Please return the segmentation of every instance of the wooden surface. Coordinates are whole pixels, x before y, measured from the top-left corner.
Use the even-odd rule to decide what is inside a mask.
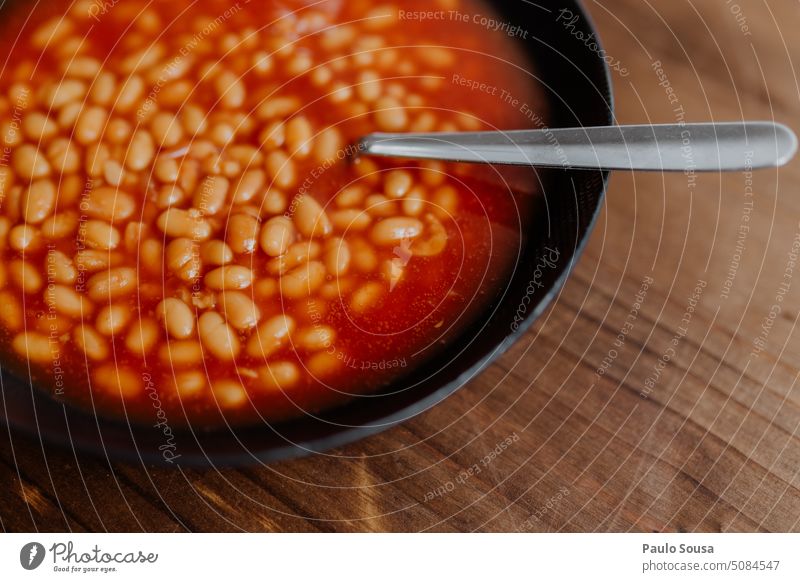
[[[588,249],[562,294],[531,332],[487,372],[443,404],[400,427],[326,455],[245,470],[176,471],[106,463],[3,433],[0,449],[0,527],[6,530],[183,531],[419,531],[631,531],[800,531],[800,439],[800,388],[796,385],[800,363],[800,262],[785,280],[793,242],[800,231],[800,159],[782,170],[753,173],[751,198],[745,174],[698,176],[694,184],[685,176],[618,174],[612,177],[609,199]],[[795,0],[725,2],[629,0],[587,1],[611,55],[631,73],[615,78],[619,122],[674,122],[681,106],[686,120],[774,118],[800,129],[800,82],[794,66],[800,55],[800,7]],[[652,63],[660,60],[667,80],[662,86]],[[694,307],[690,299],[697,284],[705,285]]]

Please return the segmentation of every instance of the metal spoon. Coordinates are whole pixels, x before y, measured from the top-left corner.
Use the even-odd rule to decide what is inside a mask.
[[[748,122],[610,126],[504,131],[441,133],[374,133],[363,137],[359,145],[360,153],[379,156],[428,159],[478,163],[525,165],[586,169],[663,171],[735,171],[784,165],[795,155],[799,142],[793,131],[784,125],[771,122],[753,121]]]

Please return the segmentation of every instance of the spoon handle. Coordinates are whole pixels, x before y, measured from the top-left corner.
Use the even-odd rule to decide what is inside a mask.
[[[445,160],[449,161],[589,169],[662,171],[731,171],[780,166],[788,162],[797,150],[798,140],[792,130],[782,124],[760,121],[745,122],[610,126],[479,132],[436,133],[374,133],[361,138],[361,153],[380,156]]]

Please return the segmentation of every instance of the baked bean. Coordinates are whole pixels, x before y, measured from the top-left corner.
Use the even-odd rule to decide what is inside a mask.
[[[107,144],[101,142],[92,144],[86,149],[86,153],[85,168],[88,175],[94,178],[98,178],[102,176],[107,162],[111,159],[111,151]]]
[[[437,255],[443,252],[446,247],[448,236],[446,230],[437,217],[433,214],[428,214],[425,218],[427,223],[426,236],[414,241],[411,250],[414,256],[428,257]]]
[[[203,180],[195,193],[193,200],[193,206],[206,214],[215,215],[222,209],[225,204],[230,186],[230,182],[227,178],[220,176],[209,176]]]
[[[242,167],[247,168],[263,163],[264,159],[263,154],[254,146],[243,144],[238,144],[228,147],[225,153],[227,157],[239,163]]]
[[[43,244],[38,230],[33,226],[26,224],[21,224],[12,228],[9,233],[9,246],[13,249],[21,253],[33,253],[39,250]]]
[[[235,127],[227,123],[219,123],[212,127],[209,136],[212,142],[221,148],[228,146],[232,142],[235,137],[236,133]]]
[[[64,79],[49,88],[44,99],[44,103],[49,109],[54,110],[60,109],[66,105],[83,99],[86,93],[86,86],[84,82],[78,80],[68,79]]]
[[[157,146],[164,147],[172,147],[178,144],[183,138],[183,129],[181,124],[173,114],[164,112],[161,112],[154,115],[150,123],[150,130],[153,138]]]
[[[413,179],[410,173],[404,170],[393,170],[387,174],[384,184],[384,192],[388,198],[401,198],[407,194],[413,185]]]
[[[12,347],[16,353],[25,358],[30,362],[42,364],[49,364],[59,357],[60,345],[55,342],[51,344],[49,338],[45,335],[34,332],[24,332],[15,336],[12,342]]]
[[[295,112],[300,109],[301,103],[299,99],[292,97],[273,97],[262,103],[256,110],[257,117],[266,120],[281,117],[285,117]]]
[[[14,332],[19,331],[23,326],[24,321],[22,308],[17,294],[9,291],[2,291],[0,294],[0,319],[5,329]]]
[[[113,186],[120,186],[123,182],[125,178],[125,173],[123,168],[120,163],[115,160],[107,160],[104,166],[103,175],[107,183]]]
[[[280,350],[289,343],[291,335],[297,326],[292,316],[283,314],[272,317],[259,326],[254,334],[250,336],[246,346],[246,353],[252,357],[267,359],[273,354]]]
[[[188,371],[179,373],[174,376],[174,386],[181,398],[191,398],[199,396],[207,385],[205,376],[201,371]]]
[[[261,203],[261,208],[262,214],[273,216],[282,213],[286,210],[288,203],[286,195],[282,192],[274,189],[268,189],[265,193]]]
[[[225,243],[219,240],[211,240],[202,244],[200,250],[200,257],[203,264],[214,266],[221,266],[230,263],[234,258],[233,250]]]
[[[453,220],[457,211],[458,199],[458,195],[456,189],[451,186],[447,185],[439,188],[433,193],[432,203],[433,211],[441,220]]]
[[[423,182],[429,186],[437,186],[442,184],[446,180],[445,165],[441,162],[433,160],[420,161],[420,175]]]
[[[102,186],[94,189],[89,192],[87,196],[86,203],[82,208],[88,216],[111,223],[128,220],[136,210],[136,203],[134,199],[131,195],[124,191],[111,187]]]
[[[92,327],[84,324],[81,324],[74,329],[73,334],[73,340],[78,348],[90,359],[96,361],[101,361],[107,358],[109,354],[109,348],[105,339]]]
[[[455,55],[452,51],[442,47],[436,47],[428,46],[423,49],[419,49],[417,53],[421,60],[428,64],[438,68],[445,68],[453,66],[455,62]]]
[[[128,168],[134,171],[140,171],[145,169],[151,162],[155,155],[156,147],[153,138],[147,131],[141,130],[137,130],[132,137],[130,145],[126,154],[125,163]]]
[[[164,55],[164,46],[160,43],[151,43],[140,50],[132,53],[123,60],[120,66],[122,72],[127,73],[131,73],[151,67],[157,63]]]
[[[202,266],[199,256],[199,250],[197,244],[190,239],[186,238],[179,238],[172,241],[166,246],[165,255],[165,260],[167,268],[181,279],[185,281],[193,281],[199,277]]]
[[[77,56],[64,64],[63,68],[63,72],[65,76],[85,78],[91,80],[97,77],[101,69],[101,63],[96,59],[86,56]]]
[[[82,319],[91,315],[93,311],[94,305],[87,298],[75,291],[74,287],[69,287],[65,285],[49,286],[45,292],[45,302],[53,307],[58,312],[71,318]]]
[[[6,216],[13,222],[18,222],[21,218],[21,201],[24,193],[23,186],[15,186],[10,189],[4,201]]]
[[[95,322],[95,326],[99,333],[109,337],[115,335],[122,333],[129,323],[131,319],[131,311],[128,306],[121,304],[113,304],[104,306],[99,312]]]
[[[333,77],[333,71],[327,66],[322,65],[315,68],[310,74],[311,83],[318,87],[322,87],[329,84]]]
[[[423,226],[422,222],[414,218],[408,217],[394,217],[392,218],[386,218],[377,223],[371,230],[371,240],[376,244],[382,246],[391,246],[396,244],[405,239],[413,239],[419,236],[422,232]]]
[[[351,263],[355,269],[363,273],[370,273],[376,271],[378,264],[378,258],[372,246],[362,239],[358,238],[348,240],[351,252]]]
[[[318,351],[309,357],[305,365],[308,372],[314,379],[322,379],[333,375],[342,367],[342,354],[331,354],[326,351]]]
[[[357,94],[362,101],[368,102],[372,102],[378,99],[382,93],[382,89],[380,80],[378,74],[373,71],[365,71],[359,74],[356,88]]]
[[[159,327],[155,320],[148,318],[139,318],[131,327],[126,337],[125,344],[127,349],[136,354],[143,355],[150,353],[158,341],[159,337]]]
[[[305,236],[310,238],[323,237],[329,235],[332,231],[332,225],[325,211],[322,207],[314,198],[307,194],[301,194],[295,201],[295,206],[294,221],[298,231]]]
[[[363,313],[377,306],[384,293],[384,288],[380,283],[372,281],[367,283],[353,293],[350,299],[349,305],[351,310],[356,313]]]
[[[238,408],[245,404],[248,398],[247,393],[242,385],[239,381],[230,379],[212,381],[212,393],[217,403],[223,408]]]
[[[94,273],[108,268],[112,263],[112,256],[110,253],[101,251],[85,249],[76,253],[74,262],[79,271],[83,271],[89,273]]]
[[[352,87],[340,81],[334,83],[331,90],[328,94],[328,98],[335,103],[342,103],[350,101],[353,97],[353,91]]]
[[[296,172],[293,161],[282,151],[276,150],[267,155],[266,160],[266,169],[275,186],[285,189],[291,188],[295,184],[296,178]]]
[[[263,189],[266,182],[266,176],[264,171],[259,169],[251,170],[244,173],[241,179],[236,186],[233,196],[233,204],[239,204],[246,203],[253,199],[257,193]]]
[[[199,334],[203,346],[216,358],[225,361],[231,361],[237,358],[241,349],[240,341],[232,328],[228,325],[220,314],[215,312],[206,312],[199,317],[198,324]]]
[[[211,237],[212,231],[210,223],[204,218],[201,212],[196,209],[185,210],[177,208],[169,208],[160,215],[157,220],[157,225],[160,230],[170,237],[180,237],[189,238],[196,241],[201,241],[206,240]]]
[[[194,314],[187,304],[176,298],[166,298],[157,305],[156,310],[156,318],[163,322],[166,330],[171,337],[178,339],[187,339],[193,336],[195,325],[195,319]]]
[[[89,279],[87,284],[89,297],[94,301],[101,302],[127,295],[135,291],[138,279],[135,269],[128,267],[118,267],[94,275]]]
[[[334,201],[336,205],[341,208],[350,208],[355,207],[361,204],[365,198],[366,192],[365,188],[359,185],[347,186],[335,196]]]
[[[266,149],[275,149],[281,147],[286,141],[286,125],[281,121],[272,121],[265,126],[258,135],[258,140],[262,147]]]
[[[383,5],[370,9],[365,15],[364,27],[370,30],[382,30],[391,27],[396,24],[397,18],[397,8],[389,5]]]
[[[21,202],[21,209],[24,220],[30,224],[36,224],[40,223],[49,216],[55,206],[56,196],[56,188],[52,181],[48,180],[36,180],[26,189]]]
[[[229,71],[224,71],[215,79],[215,86],[222,106],[231,109],[239,108],[243,105],[246,95],[246,89],[240,77]]]
[[[318,162],[332,162],[344,155],[343,152],[344,139],[339,129],[335,127],[329,127],[321,131],[314,140],[313,147],[313,153]]]
[[[77,141],[82,144],[87,145],[98,141],[105,129],[107,118],[107,114],[106,110],[98,106],[89,106],[78,116],[75,127],[74,136]]]
[[[304,241],[291,244],[286,252],[280,256],[273,259],[268,263],[268,272],[275,275],[284,274],[293,268],[306,262],[313,259],[317,259],[321,254],[322,249],[320,244],[315,241]]]
[[[226,243],[235,253],[244,254],[251,254],[256,250],[258,243],[260,226],[257,219],[247,214],[234,214],[227,223]]]
[[[326,244],[326,248],[324,258],[324,263],[326,268],[329,273],[337,277],[346,274],[349,268],[351,259],[350,250],[348,244],[344,239],[330,239]]]
[[[113,250],[119,245],[121,238],[119,231],[110,224],[99,220],[90,220],[81,226],[81,233],[89,247],[96,249],[107,250]]]
[[[50,139],[56,135],[58,131],[58,125],[46,115],[42,113],[34,111],[26,115],[22,122],[22,128],[27,138],[38,143],[42,143]]]
[[[326,275],[325,265],[318,261],[310,261],[306,265],[302,265],[290,271],[280,278],[280,284],[281,294],[288,299],[296,299],[308,296],[312,294],[324,283]]]
[[[12,162],[15,172],[21,177],[29,181],[39,178],[43,178],[49,175],[51,171],[51,167],[46,158],[35,145],[25,144],[14,150],[12,157]]]
[[[102,389],[113,396],[133,399],[141,394],[142,386],[142,380],[137,374],[130,370],[119,366],[116,364],[104,364],[95,368],[93,375],[94,382]]]
[[[226,265],[213,270],[206,275],[204,279],[205,285],[214,290],[240,290],[248,287],[253,283],[254,276],[251,270],[246,267],[235,265]]]
[[[198,185],[200,174],[200,162],[196,160],[184,159],[179,168],[179,172],[177,184],[182,188],[184,192],[194,192]]]
[[[37,268],[28,260],[23,260],[17,259],[10,262],[8,266],[9,276],[10,280],[26,294],[35,294],[41,291],[43,284],[43,279]]]
[[[402,106],[399,101],[392,97],[381,97],[375,104],[374,120],[377,126],[381,131],[392,132],[400,132],[406,129],[408,122],[408,116],[406,111]]]
[[[156,160],[154,167],[154,174],[159,181],[170,184],[177,182],[179,174],[179,167],[178,163],[175,159],[163,157],[161,157]]]
[[[75,283],[78,274],[77,270],[69,257],[60,251],[54,249],[49,251],[46,260],[46,272],[53,277],[53,282],[63,285],[70,285]]]
[[[365,203],[366,203],[366,211],[376,217],[388,217],[395,216],[398,211],[396,201],[391,200],[384,196],[379,194],[367,196]]]
[[[403,213],[409,216],[416,217],[420,215],[424,211],[426,203],[426,199],[424,191],[420,187],[415,187],[406,195],[401,204]]]
[[[365,184],[374,185],[378,183],[380,179],[379,171],[378,167],[374,161],[366,157],[360,157],[353,161],[352,166],[353,169],[361,180],[360,181]]]
[[[77,229],[79,222],[79,218],[77,212],[70,210],[65,210],[57,209],[53,214],[44,220],[41,224],[41,231],[44,236],[51,239],[63,238],[73,234]],[[80,184],[73,184],[73,180],[67,178],[62,180],[60,190],[57,199],[57,207],[60,208],[70,206],[76,202],[81,194],[82,190],[77,190],[75,186],[80,187]],[[70,178],[78,178],[77,182],[81,182],[77,175]]]
[[[160,209],[166,209],[175,206],[179,206],[186,199],[186,195],[182,188],[175,184],[168,184],[161,187],[158,191],[156,199],[156,206]]]
[[[305,158],[311,153],[313,136],[313,128],[307,118],[303,116],[291,118],[286,125],[286,144],[292,157],[301,159]]]
[[[47,151],[47,157],[53,169],[58,172],[63,174],[75,172],[80,168],[81,160],[80,150],[67,138],[55,138],[49,145]]]
[[[413,132],[431,132],[435,131],[437,124],[437,117],[430,112],[426,111],[419,114],[409,125],[409,130]]]
[[[181,118],[185,131],[191,136],[203,134],[207,126],[207,120],[206,113],[198,105],[188,104],[181,109]]]
[[[260,245],[262,249],[267,255],[275,257],[282,255],[288,250],[290,244],[294,242],[296,237],[295,229],[291,220],[285,217],[281,216],[270,219],[263,225],[260,236]]]
[[[260,310],[248,296],[240,292],[230,291],[226,291],[221,294],[221,299],[222,311],[229,324],[238,330],[245,331],[255,327],[260,319]]]
[[[33,46],[39,49],[54,45],[65,38],[73,29],[73,24],[70,19],[56,16],[48,20],[35,29],[30,38]]]
[[[284,390],[292,388],[299,382],[301,373],[297,365],[288,361],[279,361],[275,362],[270,362],[265,365],[258,368],[259,389],[269,391]]]
[[[253,71],[254,71],[260,75],[265,75],[272,71],[274,63],[269,53],[265,51],[258,51],[253,55],[252,66]]]
[[[195,366],[201,363],[203,359],[203,354],[201,344],[193,340],[185,340],[181,341],[171,341],[164,344],[159,348],[159,357],[161,361],[175,367],[186,367]]]
[[[117,84],[115,75],[109,71],[103,70],[91,76],[94,80],[89,93],[89,97],[96,105],[107,106],[111,105],[114,97],[117,92]]]
[[[295,346],[306,351],[317,351],[329,348],[333,345],[336,335],[335,331],[330,326],[322,325],[315,325],[315,326],[299,330],[293,340]]]

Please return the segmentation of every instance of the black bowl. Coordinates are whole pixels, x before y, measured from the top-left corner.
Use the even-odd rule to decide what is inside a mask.
[[[544,187],[544,211],[537,214],[535,228],[529,228],[511,282],[488,308],[484,318],[465,331],[438,356],[435,364],[420,367],[379,397],[357,399],[316,419],[309,417],[277,424],[203,432],[185,431],[174,434],[175,458],[168,460],[163,432],[150,426],[137,426],[100,418],[57,401],[3,371],[0,416],[12,427],[50,441],[117,460],[191,466],[243,464],[274,461],[330,449],[392,427],[436,405],[465,384],[498,357],[524,333],[558,292],[580,255],[591,232],[603,200],[608,172],[553,169],[538,173]],[[590,19],[578,2],[568,0],[533,3],[519,0],[493,3],[503,20],[529,31],[525,40],[519,39],[547,93],[552,127],[607,125],[612,123],[613,109],[609,73]]]

